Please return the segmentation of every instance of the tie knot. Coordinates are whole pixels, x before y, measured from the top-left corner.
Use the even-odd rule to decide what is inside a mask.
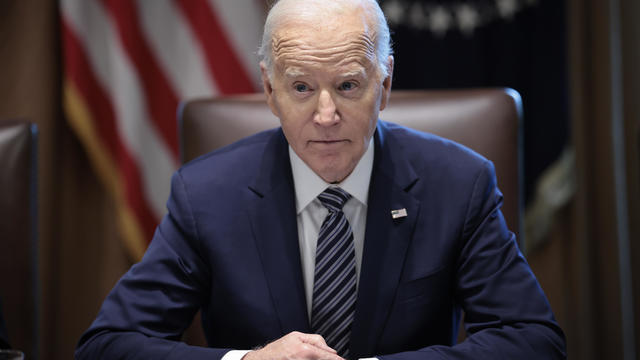
[[[349,193],[338,187],[328,187],[325,191],[318,195],[318,198],[321,202],[330,212],[334,212],[341,211],[343,206],[346,202],[351,196]]]

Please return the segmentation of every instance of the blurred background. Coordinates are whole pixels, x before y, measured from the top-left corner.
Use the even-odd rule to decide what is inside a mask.
[[[76,342],[94,318],[105,296],[124,272],[140,258],[165,210],[171,173],[180,165],[175,116],[181,100],[260,91],[257,51],[268,2],[261,0],[4,0],[0,2],[0,127],[17,119],[37,124],[37,170],[31,238],[34,245],[23,259],[10,254],[17,240],[0,230],[0,293],[10,344],[25,351],[28,359],[72,359]],[[569,359],[640,359],[640,265],[636,260],[640,254],[640,39],[640,1],[629,0],[379,0],[392,29],[396,64],[393,85],[394,89],[427,89],[512,87],[523,96],[523,249],[567,336]],[[20,302],[31,314],[21,318],[11,311],[11,293],[19,285],[28,287],[36,300]],[[13,272],[18,262],[29,262],[26,276]],[[8,168],[0,163],[0,173]]]

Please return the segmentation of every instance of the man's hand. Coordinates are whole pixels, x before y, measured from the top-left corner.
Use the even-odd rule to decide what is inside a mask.
[[[242,360],[276,360],[280,359],[285,360],[344,360],[337,355],[336,351],[327,345],[322,336],[313,334],[307,334],[299,332],[292,332],[270,343],[262,348],[247,353]]]

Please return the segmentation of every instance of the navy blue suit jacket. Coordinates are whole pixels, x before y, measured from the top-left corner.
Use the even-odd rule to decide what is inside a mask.
[[[363,256],[355,318],[352,330],[351,353],[356,357],[377,356],[383,359],[552,359],[564,357],[564,336],[555,321],[547,301],[520,251],[499,210],[502,200],[491,163],[470,150],[452,142],[380,121],[375,136],[375,158],[371,181]],[[141,262],[133,266],[107,297],[97,318],[81,339],[76,355],[81,359],[217,359],[231,349],[252,349],[293,331],[310,332],[301,269],[293,185],[287,143],[281,129],[273,129],[245,139],[186,164],[173,176],[168,211]],[[177,342],[198,309],[202,309],[203,326],[210,348],[199,348]],[[462,308],[465,314],[468,340],[454,346]],[[397,219],[391,218],[391,210],[405,208],[409,216]]]

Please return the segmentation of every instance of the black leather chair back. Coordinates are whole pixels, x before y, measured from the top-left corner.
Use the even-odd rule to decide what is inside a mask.
[[[517,234],[521,233],[521,138],[520,134],[521,110],[520,95],[513,89],[475,89],[470,90],[422,91],[392,91],[389,105],[380,115],[381,119],[401,124],[421,131],[433,133],[466,145],[493,161],[498,178],[499,186],[504,195],[503,212],[510,229]],[[279,126],[279,121],[271,112],[267,105],[263,94],[252,94],[190,101],[182,104],[178,114],[180,131],[181,157],[183,162],[257,132]]]
[[[36,172],[37,126],[28,122],[13,120],[0,120],[0,272],[0,294],[2,309],[11,346],[24,352],[27,359],[35,359],[37,355],[38,291],[38,282],[36,226]]]

